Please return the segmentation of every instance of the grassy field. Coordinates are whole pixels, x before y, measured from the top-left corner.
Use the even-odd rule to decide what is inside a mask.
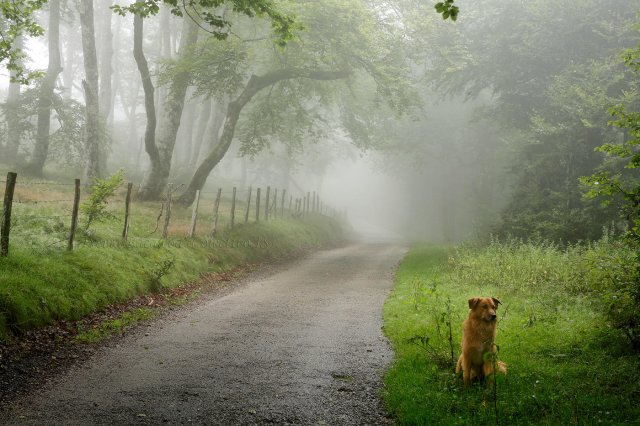
[[[640,358],[631,351],[624,335],[609,325],[606,314],[608,306],[599,289],[605,274],[611,273],[612,263],[605,268],[593,259],[614,259],[633,255],[620,246],[605,241],[586,248],[561,249],[544,244],[506,243],[495,242],[484,248],[463,247],[455,248],[415,246],[399,267],[394,290],[384,306],[385,330],[396,351],[396,359],[385,378],[385,399],[388,408],[400,424],[414,425],[539,424],[545,425],[596,424],[640,424]],[[461,379],[454,374],[454,363],[460,351],[461,325],[468,312],[467,300],[474,296],[494,296],[501,300],[497,341],[500,359],[508,364],[509,374],[497,378],[497,398],[492,389],[477,385],[464,390]]]
[[[113,304],[166,287],[173,287],[196,279],[203,273],[226,271],[241,265],[286,258],[301,250],[338,244],[342,237],[341,226],[334,220],[315,213],[299,220],[288,216],[254,223],[255,213],[251,208],[251,221],[244,225],[245,202],[237,201],[236,227],[229,228],[230,199],[226,196],[222,199],[216,237],[210,237],[214,194],[204,194],[199,211],[199,225],[195,238],[186,238],[191,218],[191,209],[174,205],[168,240],[160,239],[164,215],[157,230],[156,225],[161,203],[134,203],[132,207],[131,224],[128,243],[124,244],[121,239],[124,211],[124,193],[122,189],[110,199],[108,207],[109,216],[85,230],[82,214],[75,249],[71,252],[66,251],[66,240],[69,230],[73,187],[55,182],[32,182],[18,179],[13,207],[10,255],[0,259],[0,341],[10,340],[13,335],[61,320],[74,320]]]

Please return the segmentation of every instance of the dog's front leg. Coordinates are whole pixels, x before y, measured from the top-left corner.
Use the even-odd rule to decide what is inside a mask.
[[[462,362],[463,380],[465,387],[469,387],[471,385],[472,379],[472,368],[469,362],[464,362],[466,361],[464,358]]]

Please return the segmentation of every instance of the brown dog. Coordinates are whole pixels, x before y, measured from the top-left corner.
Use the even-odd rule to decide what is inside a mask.
[[[474,378],[483,379],[494,374],[494,359],[496,351],[495,339],[497,330],[497,318],[496,311],[500,302],[497,298],[484,297],[475,297],[468,300],[470,310],[467,318],[463,324],[463,333],[461,347],[461,353],[456,368],[456,373],[462,371],[464,384],[468,386]],[[498,360],[497,365],[499,371],[506,374],[506,364]]]

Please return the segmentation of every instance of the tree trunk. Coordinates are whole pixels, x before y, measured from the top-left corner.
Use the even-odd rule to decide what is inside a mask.
[[[75,57],[77,49],[77,40],[70,35],[73,34],[73,29],[67,28],[65,33],[66,35],[66,43],[62,43],[65,45],[65,52],[62,77],[63,89],[63,98],[67,100],[72,99],[73,93],[74,74],[75,62]]]
[[[174,50],[171,42],[177,38],[177,34],[174,34],[174,29],[171,23],[169,5],[162,5],[160,8],[160,24],[158,29],[158,33],[155,38],[156,40],[153,51],[153,56],[167,61],[172,59]],[[156,115],[161,117],[163,113],[164,102],[167,97],[167,90],[166,85],[162,85],[157,88],[156,92],[155,105]],[[160,70],[160,61],[156,61],[154,74],[159,74]]]
[[[110,150],[108,135],[112,133],[112,127],[111,106],[113,89],[112,84],[113,67],[112,66],[114,49],[113,46],[112,17],[113,13],[110,7],[112,4],[112,0],[100,0],[99,6],[100,38],[99,46],[100,50],[99,67],[99,109],[101,121],[103,128],[101,135],[100,170],[106,171],[108,157]]]
[[[174,155],[173,167],[176,167],[181,170],[188,167],[188,163],[190,159],[193,146],[194,129],[198,112],[198,108],[201,107],[202,99],[200,98],[193,98],[193,90],[188,90],[186,98],[187,98],[186,104],[184,108],[179,129],[177,134],[176,141],[177,146]]]
[[[53,94],[58,74],[62,71],[60,53],[59,37],[60,17],[60,0],[51,0],[50,3],[48,37],[49,51],[48,66],[46,74],[42,81],[39,93],[37,123],[36,143],[29,167],[30,172],[37,176],[42,176],[43,169],[48,155],[50,126],[50,117],[53,101]]]
[[[176,75],[171,82],[166,100],[163,105],[158,136],[156,144],[159,156],[156,160],[151,159],[150,171],[146,174],[138,198],[145,200],[152,200],[161,198],[169,177],[172,159],[177,133],[180,123],[190,77],[188,72],[183,72]],[[188,48],[197,42],[198,32],[198,25],[190,19],[185,19],[180,44],[179,53],[180,57],[185,54]]]
[[[17,158],[21,136],[20,127],[17,114],[18,102],[20,101],[21,87],[20,83],[10,81],[6,101],[7,108],[6,112],[7,130],[7,144],[5,152],[6,158],[9,163],[13,163]],[[23,49],[23,37],[20,36],[15,39],[15,49]],[[16,71],[11,71],[10,75],[12,78],[16,75]]]
[[[210,173],[225,155],[229,148],[233,139],[239,115],[246,104],[261,90],[283,80],[297,78],[308,78],[316,80],[334,80],[348,77],[349,71],[309,71],[289,68],[275,71],[262,76],[252,76],[247,83],[241,94],[233,101],[229,103],[223,127],[223,131],[219,142],[203,161],[195,172],[184,194],[179,198],[178,202],[185,205],[189,205],[194,201],[196,191],[202,189]]]
[[[213,101],[211,113],[205,130],[205,134],[197,156],[194,157],[193,168],[195,168],[218,143],[220,138],[220,132],[225,119],[228,102],[226,101]]]
[[[144,19],[140,16],[134,15],[134,46],[133,53],[138,69],[140,73],[144,92],[145,104],[145,110],[147,118],[144,140],[144,146],[152,164],[159,162],[159,153],[155,142],[156,114],[154,98],[154,87],[151,78],[148,66],[143,50],[143,25]]]
[[[99,83],[98,64],[96,51],[94,21],[93,0],[80,0],[79,11],[82,33],[82,40],[85,74],[85,78],[82,82],[85,95],[86,113],[86,125],[85,144],[88,155],[85,174],[87,178],[96,178],[102,176],[101,163],[100,159],[101,155],[100,142],[101,138],[98,81]]]
[[[191,157],[189,158],[188,167],[192,168],[196,166],[198,162],[198,157],[200,152],[207,127],[211,117],[212,105],[214,101],[207,99],[202,106],[200,113],[198,117],[198,125],[194,139],[193,147],[192,148]]]
[[[99,89],[100,111],[105,124],[111,120],[112,84],[112,79],[113,69],[112,65],[114,49],[113,48],[113,35],[111,26],[113,13],[110,7],[112,4],[112,0],[101,0],[101,23],[102,25],[100,37],[100,85]]]

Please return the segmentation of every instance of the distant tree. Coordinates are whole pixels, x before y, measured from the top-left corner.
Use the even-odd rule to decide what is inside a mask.
[[[415,106],[416,99],[411,88],[410,69],[406,51],[402,50],[400,26],[384,22],[386,17],[378,14],[378,10],[359,0],[321,2],[305,1],[292,5],[292,14],[298,17],[305,29],[299,35],[299,39],[290,41],[284,49],[260,49],[254,60],[247,51],[243,56],[244,42],[233,50],[226,46],[216,46],[216,40],[209,40],[194,51],[194,56],[178,64],[176,68],[192,67],[194,83],[202,93],[217,96],[228,93],[232,99],[227,109],[220,140],[198,167],[180,201],[189,205],[192,201],[196,190],[201,189],[210,173],[227,152],[233,141],[242,110],[253,102],[246,129],[256,128],[260,131],[249,132],[260,137],[243,137],[243,151],[261,150],[272,141],[278,139],[290,144],[302,144],[303,138],[317,140],[328,122],[330,127],[342,126],[361,147],[371,146],[376,130],[377,109],[391,115],[403,113]],[[250,66],[253,61],[264,64],[260,67]]]
[[[82,169],[85,164],[84,132],[86,115],[84,106],[75,100],[66,98],[61,95],[60,89],[56,88],[51,98],[51,107],[53,112],[51,116],[52,126],[49,136],[48,159],[58,164]],[[15,121],[15,129],[21,142],[19,156],[28,156],[35,148],[35,142],[37,131],[37,118],[39,114],[38,107],[41,96],[40,82],[36,80],[34,87],[28,88],[22,92],[19,100],[11,104],[2,104],[0,111],[0,125],[5,125],[10,119]]]
[[[9,163],[13,162],[17,159],[17,155],[21,141],[20,136],[19,122],[16,109],[20,100],[21,90],[21,84],[16,78],[16,71],[11,71],[6,103],[7,138],[6,145],[3,150],[4,156]],[[15,39],[14,47],[18,50],[22,49],[24,37],[20,36]]]
[[[111,117],[113,91],[112,83],[113,69],[112,65],[114,52],[113,45],[112,18],[114,13],[110,8],[114,0],[101,0],[99,3],[99,12],[100,32],[99,39],[100,43],[99,72],[100,79],[99,96],[100,103],[99,107],[103,122],[106,123],[114,117]]]
[[[138,197],[143,200],[156,199],[160,197],[167,183],[169,177],[177,134],[180,124],[187,91],[190,81],[190,75],[188,70],[184,70],[173,75],[168,83],[169,89],[163,104],[158,132],[154,141],[155,149],[151,148],[153,152],[149,157],[151,162],[150,168],[143,181]],[[188,19],[183,21],[183,30],[178,53],[179,58],[185,56],[187,52],[197,41],[199,28],[194,21]]]
[[[48,67],[45,76],[41,81],[39,102],[38,107],[38,119],[36,139],[35,145],[29,166],[30,172],[36,176],[42,176],[44,166],[47,159],[50,140],[51,111],[53,102],[54,90],[58,76],[62,70],[60,50],[60,0],[51,0],[49,3],[49,14],[48,37],[49,52]]]
[[[133,54],[141,77],[144,94],[144,98],[145,110],[147,119],[144,137],[144,143],[146,151],[152,164],[156,164],[160,162],[160,155],[155,142],[156,120],[156,114],[154,94],[155,90],[143,48],[144,22],[142,15],[136,14],[134,17],[134,41]]]
[[[263,16],[270,19],[274,33],[278,36],[276,44],[283,45],[292,38],[297,25],[292,17],[282,14],[271,0],[232,0],[212,2],[208,0],[190,0],[180,3],[176,0],[151,0],[144,2],[135,2],[126,7],[114,6],[114,10],[121,15],[131,13],[142,18],[157,14],[162,3],[167,4],[174,15],[186,17],[179,55],[184,56],[191,45],[197,41],[199,26],[220,40],[228,38],[231,22],[215,8],[228,3],[234,12],[251,17],[256,16]],[[142,199],[154,199],[160,197],[169,177],[177,132],[179,127],[187,89],[190,81],[189,70],[184,70],[176,73],[167,81],[169,88],[162,111],[161,127],[156,141],[155,128],[153,138],[151,136],[151,130],[148,124],[145,139],[145,146],[151,162],[150,170],[145,176],[139,196]],[[152,82],[147,79],[145,92],[147,97]],[[141,70],[143,81],[145,80],[144,70]],[[140,68],[141,61],[139,55],[137,60]],[[137,27],[141,32],[141,22]]]
[[[535,0],[524,2],[505,2],[501,0],[482,0],[465,9],[465,18],[439,33],[430,35],[438,48],[432,50],[427,77],[440,93],[471,98],[490,93],[493,101],[483,109],[482,116],[498,128],[514,154],[509,179],[513,184],[513,196],[502,215],[503,223],[496,232],[528,238],[533,235],[564,241],[597,238],[601,235],[602,224],[615,218],[610,209],[603,209],[596,203],[582,200],[578,178],[591,173],[602,157],[592,149],[618,134],[607,126],[606,109],[614,104],[630,80],[620,66],[611,59],[622,46],[635,44],[638,35],[632,29],[640,1],[614,0],[610,2],[573,0],[562,2]]]
[[[637,82],[637,78],[640,74],[640,45],[634,49],[627,50],[624,54],[624,62],[633,72],[636,77],[635,83],[631,89],[625,91],[625,100],[609,109],[610,114],[615,118],[609,123],[624,132],[615,140],[598,146],[596,150],[606,155],[599,171],[588,177],[583,177],[582,182],[588,189],[586,196],[592,199],[596,198],[602,200],[605,205],[614,205],[620,212],[623,219],[627,224],[627,238],[640,248],[640,112],[628,109],[637,109],[640,104],[640,91]]]
[[[96,49],[93,0],[80,0],[79,5],[79,12],[82,35],[82,41],[85,75],[85,80],[82,81],[85,96],[86,114],[86,138],[85,138],[87,157],[87,164],[85,173],[88,178],[98,178],[102,176],[103,170],[101,170],[101,148],[100,143],[102,139],[99,93],[99,75]]]

